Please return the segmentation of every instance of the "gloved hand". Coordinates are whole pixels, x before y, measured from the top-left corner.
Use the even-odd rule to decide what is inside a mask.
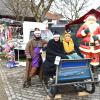
[[[26,57],[28,61],[32,61],[32,59],[30,55],[27,55]]]
[[[27,58],[28,61],[32,61],[32,58]]]
[[[68,55],[66,55],[66,59],[69,59]]]
[[[42,50],[42,51],[46,51],[47,47],[43,47]]]
[[[84,30],[85,34],[88,34],[90,32],[88,28]]]
[[[97,36],[93,36],[94,41],[97,41],[98,39],[98,37]]]

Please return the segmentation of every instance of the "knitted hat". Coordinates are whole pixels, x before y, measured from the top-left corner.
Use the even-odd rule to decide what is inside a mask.
[[[58,36],[56,37],[60,37],[60,35],[56,30],[53,35],[54,37]]]

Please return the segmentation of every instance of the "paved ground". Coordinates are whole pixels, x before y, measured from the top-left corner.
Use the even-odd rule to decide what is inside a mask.
[[[39,76],[34,77],[32,81],[32,87],[24,89],[22,87],[24,77],[25,67],[23,66],[18,67],[10,69],[5,67],[4,62],[0,61],[0,77],[1,75],[0,80],[0,100],[45,100],[46,96],[46,94],[42,86],[38,77]],[[96,92],[93,94],[87,96],[81,97],[78,96],[74,94],[71,94],[67,93],[67,95],[63,95],[62,99],[60,100],[100,100],[100,87],[96,87]]]
[[[7,100],[7,96],[6,95],[4,87],[3,89],[4,86],[2,81],[1,80],[1,76],[0,79],[0,100]]]

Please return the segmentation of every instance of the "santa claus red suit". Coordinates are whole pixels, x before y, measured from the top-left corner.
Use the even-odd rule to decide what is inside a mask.
[[[80,28],[77,33],[76,36],[76,37],[81,38],[82,38],[80,45],[80,47],[79,47],[83,54],[85,58],[91,58],[91,63],[90,64],[94,66],[98,66],[100,62],[100,26],[96,21],[96,17],[93,15],[88,15],[86,19],[84,20],[85,22]]]

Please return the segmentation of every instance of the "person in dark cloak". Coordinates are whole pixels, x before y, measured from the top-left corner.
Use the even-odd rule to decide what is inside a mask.
[[[45,75],[48,79],[46,79],[46,82],[49,78],[49,77],[53,77],[54,74],[55,76],[56,69],[56,65],[54,64],[56,56],[62,57],[60,58],[63,59],[67,59],[66,53],[64,51],[63,45],[61,41],[60,40],[60,34],[56,32],[55,32],[53,36],[53,39],[49,40],[48,45],[47,43],[46,54],[46,59],[44,63],[43,64],[43,69],[44,77]]]

